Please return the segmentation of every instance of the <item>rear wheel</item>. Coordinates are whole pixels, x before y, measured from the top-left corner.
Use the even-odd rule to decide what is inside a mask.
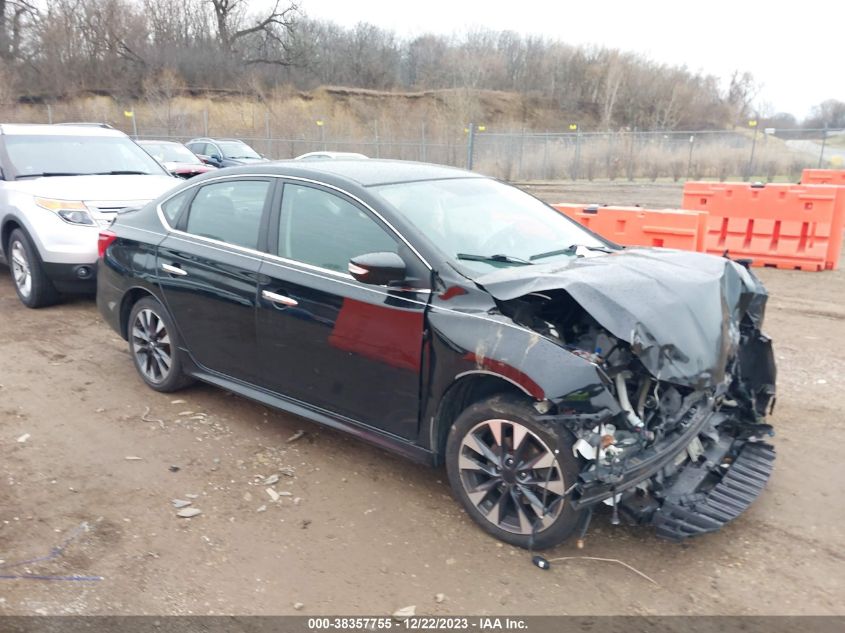
[[[177,335],[171,318],[162,304],[150,296],[139,300],[133,307],[129,315],[128,331],[129,350],[138,373],[147,385],[160,392],[171,392],[182,388],[192,381],[184,374],[182,361],[183,353],[179,348]]]
[[[485,531],[502,540],[520,547],[542,549],[559,544],[573,533],[577,526],[580,513],[574,510],[566,497],[567,490],[577,479],[581,467],[572,453],[572,439],[566,431],[551,428],[536,421],[536,414],[529,403],[514,397],[500,395],[472,405],[459,416],[452,428],[447,442],[446,465],[453,492],[469,514]]]
[[[6,251],[12,277],[18,297],[25,306],[32,308],[39,308],[53,304],[61,297],[46,274],[39,256],[29,237],[20,229],[14,229],[10,236]]]

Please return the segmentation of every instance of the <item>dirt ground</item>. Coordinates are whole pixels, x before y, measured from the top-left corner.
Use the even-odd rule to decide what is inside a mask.
[[[451,497],[444,472],[412,464],[343,435],[200,384],[172,396],[151,392],[135,374],[125,344],[101,322],[92,299],[76,299],[46,310],[30,311],[18,302],[6,269],[0,269],[0,558],[8,563],[44,556],[85,521],[89,527],[55,559],[25,567],[32,574],[102,576],[102,581],[0,580],[0,614],[388,614],[411,604],[422,614],[845,614],[845,508],[840,500],[845,471],[841,452],[845,398],[845,272],[806,273],[765,269],[759,272],[772,294],[766,328],[775,339],[780,375],[775,424],[778,461],[768,489],[746,514],[720,532],[677,545],[661,541],[646,528],[612,527],[606,515],[595,518],[584,551],[569,543],[547,553],[549,557],[588,555],[622,560],[657,581],[655,586],[619,564],[582,560],[558,561],[546,572],[533,566],[527,553],[487,538],[464,514]],[[550,201],[597,202],[673,206],[681,201],[678,185],[559,185],[530,189]],[[201,516],[178,519],[170,500],[192,496]],[[259,481],[274,473],[282,476],[274,490],[291,493],[274,502]],[[0,574],[18,573],[24,568],[5,568]],[[287,441],[302,429],[302,439]]]

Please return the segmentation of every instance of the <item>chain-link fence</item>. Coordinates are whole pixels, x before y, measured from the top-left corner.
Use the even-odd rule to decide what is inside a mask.
[[[126,110],[105,99],[97,105],[56,104],[2,112],[4,121],[35,122],[103,121],[137,138],[184,141],[201,136],[241,138],[270,159],[288,159],[308,152],[324,150],[362,153],[371,157],[413,160],[465,167],[506,180],[643,180],[732,179],[797,181],[804,167],[845,167],[845,130],[825,130],[752,128],[733,131],[648,131],[626,130],[613,132],[501,130],[469,124],[417,121],[391,125],[374,121],[366,125],[341,125],[339,121],[277,116],[272,111],[250,103],[236,110],[171,108],[167,102]]]

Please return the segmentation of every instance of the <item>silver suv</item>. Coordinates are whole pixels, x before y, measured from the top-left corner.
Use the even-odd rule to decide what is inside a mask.
[[[55,303],[61,292],[83,292],[95,290],[96,264],[98,256],[98,235],[101,228],[108,225],[119,210],[143,205],[180,182],[122,132],[104,126],[86,125],[24,125],[0,124],[0,261],[9,264],[19,299],[28,307],[35,308]]]

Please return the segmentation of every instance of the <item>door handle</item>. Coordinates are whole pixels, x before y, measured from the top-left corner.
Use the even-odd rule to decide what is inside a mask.
[[[272,292],[267,290],[262,290],[262,297],[274,303],[275,303],[291,307],[294,307],[298,305],[298,301],[292,298]]]
[[[165,263],[160,266],[166,272],[173,275],[180,276],[185,276],[189,274],[184,270],[180,267]]]

